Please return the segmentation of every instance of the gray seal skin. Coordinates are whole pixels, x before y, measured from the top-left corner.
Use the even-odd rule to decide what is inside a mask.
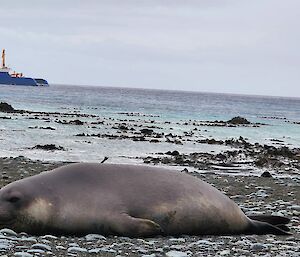
[[[92,163],[81,163],[68,165],[11,183],[0,190],[0,227],[10,228],[18,232],[26,232],[30,234],[79,235],[94,233],[135,237],[146,237],[158,235],[222,235],[245,234],[289,234],[285,225],[290,220],[286,218],[273,216],[253,216],[253,219],[248,218],[234,202],[215,188],[203,181],[190,175],[166,169],[135,165],[98,164]]]

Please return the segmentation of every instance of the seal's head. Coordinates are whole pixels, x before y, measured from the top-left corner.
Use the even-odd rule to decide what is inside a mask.
[[[27,231],[31,231],[34,233],[35,229],[40,229],[40,226],[44,226],[45,222],[49,219],[49,215],[52,204],[48,201],[41,197],[34,188],[30,187],[25,183],[20,182],[22,181],[18,181],[10,184],[4,187],[0,191],[0,228],[9,228],[15,230],[16,232]]]
[[[28,206],[28,204],[30,197],[26,196],[26,194],[23,189],[19,186],[13,183],[5,187],[0,190],[0,227],[14,228],[16,224],[18,222],[21,215],[20,215],[24,209],[25,206]]]

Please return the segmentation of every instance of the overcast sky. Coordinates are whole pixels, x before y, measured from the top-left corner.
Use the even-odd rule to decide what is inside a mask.
[[[300,0],[148,0],[63,0],[0,0],[0,47],[7,49],[7,62],[10,67],[29,76],[38,76],[43,77],[53,84],[68,84],[192,90],[200,91],[300,97]]]

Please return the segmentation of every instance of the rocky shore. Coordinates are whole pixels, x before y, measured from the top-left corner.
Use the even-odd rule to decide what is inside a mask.
[[[300,148],[291,148],[284,146],[277,147],[268,145],[262,145],[258,143],[252,144],[248,142],[242,137],[235,139],[225,140],[226,141],[211,139],[203,140],[202,143],[222,145],[232,146],[234,150],[223,151],[222,153],[202,153],[196,152],[188,154],[180,153],[177,151],[170,151],[163,153],[157,153],[156,157],[150,156],[144,157],[143,160],[145,163],[158,164],[177,165],[195,168],[199,170],[220,170],[225,169],[238,170],[242,170],[246,168],[251,170],[255,168],[268,170],[277,175],[283,174],[281,175],[300,176]]]
[[[148,165],[172,166],[179,172],[187,172],[204,180],[222,191],[232,199],[248,214],[271,214],[282,215],[291,219],[289,226],[292,236],[257,235],[245,236],[211,236],[197,237],[193,236],[169,237],[159,237],[143,239],[134,239],[122,237],[104,237],[100,235],[89,235],[80,238],[76,237],[33,236],[4,229],[0,230],[0,257],[9,256],[132,256],[155,257],[220,256],[300,256],[300,149],[287,145],[284,138],[270,138],[267,143],[255,143],[242,136],[220,139],[209,135],[210,128],[233,129],[259,129],[270,126],[267,122],[277,117],[262,117],[267,123],[257,123],[238,116],[224,121],[186,120],[178,121],[164,120],[158,115],[128,112],[119,112],[117,117],[104,117],[92,114],[82,113],[77,109],[60,112],[43,112],[23,110],[17,110],[7,103],[0,102],[0,119],[4,122],[20,122],[28,126],[19,130],[24,137],[29,136],[27,143],[21,147],[20,151],[36,151],[40,154],[67,154],[77,147],[85,154],[101,149],[85,147],[97,145],[108,147],[100,144],[108,141],[110,145],[125,142],[122,146],[140,147],[141,153],[131,154],[125,158]],[[0,157],[0,186],[2,187],[11,182],[32,175],[69,163],[65,161],[55,162],[34,160],[24,157]],[[18,130],[10,125],[14,130],[0,129],[8,137],[13,137]],[[198,151],[204,147],[221,147],[220,150]],[[101,162],[106,155],[99,155],[97,161]],[[0,141],[5,142],[6,138],[0,135]],[[32,142],[32,138],[42,138],[38,141]],[[158,152],[152,149],[167,149]],[[283,122],[292,123],[282,117]],[[144,150],[146,145],[151,152]],[[33,131],[37,137],[30,136]],[[191,148],[196,151],[186,151]],[[109,154],[108,162],[112,160]]]
[[[229,176],[219,175],[212,172],[200,174],[188,168],[189,173],[210,183],[229,196],[248,214],[272,214],[281,215],[291,218],[290,228],[292,236],[257,235],[245,236],[205,236],[201,237],[193,236],[182,236],[177,238],[169,237],[160,237],[141,239],[134,239],[122,237],[104,237],[100,235],[88,235],[84,237],[56,237],[51,235],[39,236],[33,236],[23,233],[17,234],[13,231],[6,229],[0,229],[0,256],[84,256],[135,256],[152,257],[167,256],[171,257],[198,256],[293,256],[299,256],[300,248],[300,207],[299,203],[300,195],[300,177],[287,177],[283,178],[246,176]],[[66,164],[62,162],[58,163],[35,161],[22,157],[15,158],[0,158],[1,187],[15,180],[42,172]]]

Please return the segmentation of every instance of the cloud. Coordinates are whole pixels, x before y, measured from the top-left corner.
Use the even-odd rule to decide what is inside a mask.
[[[275,88],[283,87],[282,94],[300,95],[299,83],[300,53],[299,49],[300,33],[298,28],[300,13],[300,2],[296,0],[259,0],[247,1],[225,0],[192,0],[188,1],[170,0],[119,0],[85,1],[71,0],[61,1],[57,0],[47,1],[1,1],[0,44],[8,49],[8,56],[10,63],[28,74],[41,73],[51,81],[65,83],[84,82],[88,84],[140,86],[167,88],[228,92],[248,92],[273,94]]]

